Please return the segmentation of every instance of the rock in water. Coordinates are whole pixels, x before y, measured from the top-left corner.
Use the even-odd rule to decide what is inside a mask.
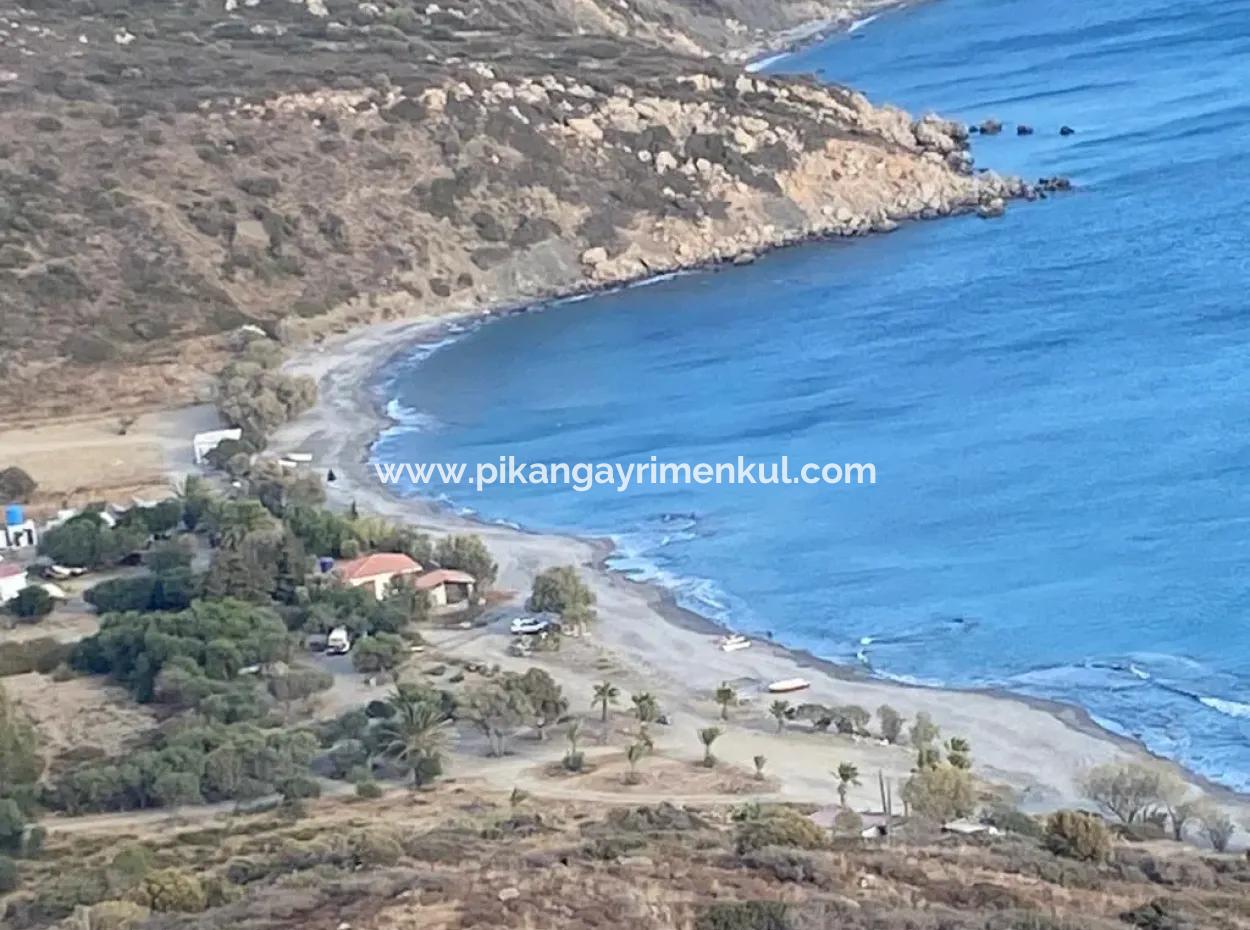
[[[1005,213],[1005,203],[1003,199],[999,198],[994,198],[990,200],[982,203],[978,207],[977,212],[980,217],[986,219],[1000,217]]]
[[[1002,129],[1002,123],[994,119],[988,119],[980,123],[979,130],[982,135],[996,135],[1000,133]]]
[[[1061,136],[1069,136],[1075,133],[1075,130],[1071,127],[1067,125],[1063,125],[1059,130]]]
[[[1023,136],[1032,135],[1034,132],[1033,128],[1025,124],[1019,124],[1016,131],[1018,136]]]

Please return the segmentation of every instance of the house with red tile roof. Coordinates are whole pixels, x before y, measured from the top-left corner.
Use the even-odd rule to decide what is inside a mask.
[[[375,597],[380,600],[384,597],[392,580],[398,577],[414,578],[422,573],[422,566],[404,553],[373,553],[337,563],[334,568],[334,573],[346,584],[352,587],[370,586]]]

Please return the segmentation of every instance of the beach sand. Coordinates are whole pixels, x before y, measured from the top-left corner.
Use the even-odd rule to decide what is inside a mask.
[[[972,742],[975,773],[985,781],[1009,786],[1024,809],[1044,810],[1082,803],[1076,781],[1085,768],[1106,761],[1151,758],[1140,745],[1107,733],[1076,708],[1003,694],[916,687],[876,679],[772,643],[757,640],[748,650],[725,654],[715,643],[722,630],[709,621],[677,606],[664,589],[630,580],[604,567],[611,542],[531,532],[469,520],[427,501],[401,498],[386,489],[367,466],[368,447],[388,425],[372,386],[377,370],[404,348],[445,335],[448,320],[369,326],[305,352],[290,362],[289,370],[314,376],[321,386],[317,407],[273,437],[273,449],[311,451],[318,469],[333,468],[338,479],[329,488],[330,503],[400,519],[432,533],[471,532],[482,536],[500,565],[497,589],[513,592],[518,611],[536,573],[553,565],[576,564],[597,595],[599,619],[589,637],[552,654],[520,660],[505,656],[506,634],[491,632],[434,641],[440,649],[509,668],[544,663],[572,696],[583,690],[588,711],[592,682],[609,677],[626,693],[644,689],[656,694],[673,723],[657,734],[662,751],[697,756],[696,728],[719,723],[726,731],[715,747],[719,758],[750,770],[753,755],[765,755],[780,798],[821,802],[833,798],[834,770],[843,760],[858,764],[865,784],[852,790],[852,801],[869,805],[877,799],[876,772],[900,784],[915,760],[912,749],[812,731],[800,723],[779,734],[767,709],[773,698],[763,690],[769,681],[801,676],[811,682],[810,690],[789,697],[796,703],[858,704],[872,711],[887,703],[908,718],[928,711],[946,737],[960,735]],[[710,695],[721,681],[733,682],[746,702],[723,724]],[[1240,811],[1245,799],[1184,773],[1189,781]]]

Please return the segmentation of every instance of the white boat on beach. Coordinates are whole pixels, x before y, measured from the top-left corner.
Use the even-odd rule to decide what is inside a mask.
[[[810,682],[805,679],[799,678],[792,678],[775,681],[769,684],[767,688],[768,692],[773,693],[787,693],[804,690],[810,688]]]
[[[718,644],[719,648],[725,652],[730,652],[737,651],[751,647],[751,641],[747,638],[739,634],[730,634],[721,638]]]

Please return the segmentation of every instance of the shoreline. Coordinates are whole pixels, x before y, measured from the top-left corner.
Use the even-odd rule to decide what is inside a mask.
[[[973,742],[978,771],[1017,790],[1023,806],[1043,809],[1082,804],[1075,778],[1091,764],[1132,759],[1159,761],[1173,768],[1190,784],[1226,804],[1248,805],[1250,797],[1149,751],[1140,741],[1107,730],[1080,706],[996,688],[961,689],[892,681],[773,640],[752,637],[752,648],[740,653],[722,654],[714,642],[728,627],[680,604],[673,593],[656,582],[636,580],[606,564],[616,549],[611,538],[542,532],[460,514],[447,504],[422,497],[403,497],[377,482],[367,467],[375,441],[397,422],[386,413],[381,374],[400,357],[447,338],[449,329],[503,315],[540,311],[546,304],[527,304],[493,311],[366,326],[294,356],[287,368],[316,378],[320,396],[314,409],[274,434],[273,449],[311,451],[318,468],[334,468],[338,480],[327,486],[328,503],[345,508],[354,502],[361,510],[408,522],[430,533],[470,532],[482,536],[500,565],[499,590],[511,590],[523,597],[534,574],[555,564],[577,564],[599,597],[601,618],[595,630],[596,643],[629,667],[661,679],[694,703],[721,679],[761,684],[801,670],[814,686],[803,696],[810,701],[860,704],[871,711],[881,703],[931,712],[947,735],[967,735]],[[690,680],[690,665],[698,665],[707,681]],[[615,615],[626,621],[618,627],[610,618]]]

